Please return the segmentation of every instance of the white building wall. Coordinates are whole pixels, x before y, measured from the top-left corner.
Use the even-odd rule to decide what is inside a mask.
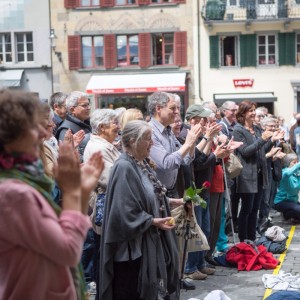
[[[252,23],[248,32],[245,28],[245,22],[234,24],[214,24],[211,30],[201,19],[200,35],[201,37],[200,46],[201,49],[200,54],[201,73],[200,80],[200,97],[205,101],[214,99],[213,94],[238,93],[251,93],[272,92],[278,99],[274,104],[274,111],[275,115],[283,115],[287,121],[291,119],[293,112],[297,111],[297,106],[293,87],[291,83],[298,80],[300,86],[300,65],[294,66],[270,66],[262,67],[262,66],[242,68],[238,67],[221,67],[217,69],[210,68],[209,36],[211,35],[231,33],[250,34],[266,33],[271,32],[275,33],[284,32],[294,32],[300,29],[300,21],[293,21],[287,30],[283,27],[283,22],[271,23],[264,22],[258,23]],[[254,79],[253,87],[235,87],[232,79]]]

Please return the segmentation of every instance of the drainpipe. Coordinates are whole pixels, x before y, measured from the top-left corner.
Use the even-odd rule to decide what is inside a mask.
[[[201,47],[200,30],[200,20],[201,16],[200,11],[200,1],[196,1],[197,3],[197,26],[198,42],[197,47],[198,45],[198,53],[199,57],[198,62],[198,71],[199,85],[198,96],[200,101],[202,101],[202,97],[201,80],[202,82],[201,73],[201,61],[200,57],[201,53]]]
[[[199,17],[200,19],[199,8],[199,0],[193,0],[193,8],[192,8],[194,13],[193,16],[193,43],[194,47],[193,51],[194,71],[194,88],[193,95],[194,99],[193,99],[195,103],[199,103],[200,101],[200,30],[199,26],[200,24]]]
[[[50,44],[50,60],[51,76],[51,86],[52,94],[54,93],[54,89],[53,74],[53,63],[52,52],[52,48]],[[50,29],[52,28],[51,23],[51,6],[50,1],[52,0],[48,0],[49,17],[49,28],[48,33],[50,36]]]

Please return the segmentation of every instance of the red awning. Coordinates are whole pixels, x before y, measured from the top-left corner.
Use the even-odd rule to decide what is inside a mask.
[[[161,73],[159,74],[135,74],[113,75],[93,75],[90,79],[86,88],[86,92],[90,94],[107,94],[142,93],[150,93],[158,91],[167,91],[172,92],[185,91],[185,85],[186,73]]]

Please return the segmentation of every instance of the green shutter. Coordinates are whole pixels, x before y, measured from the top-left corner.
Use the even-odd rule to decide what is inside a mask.
[[[213,68],[219,68],[219,37],[217,36],[210,36],[210,67]]]
[[[279,65],[295,65],[296,61],[295,55],[296,57],[295,48],[296,50],[295,40],[296,38],[295,33],[280,33],[278,34],[279,54]]]
[[[241,35],[240,38],[240,66],[243,67],[256,66],[256,51],[257,53],[256,46],[256,35]]]

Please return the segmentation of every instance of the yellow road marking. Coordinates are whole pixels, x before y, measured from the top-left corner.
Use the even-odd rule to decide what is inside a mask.
[[[294,235],[296,226],[292,226],[290,231],[288,239],[286,243],[286,247],[287,249],[281,254],[279,258],[280,264],[274,269],[273,274],[274,275],[278,275],[278,274],[280,270],[285,257],[290,244]],[[263,300],[268,297],[272,293],[272,289],[268,288],[267,288],[264,295]]]

